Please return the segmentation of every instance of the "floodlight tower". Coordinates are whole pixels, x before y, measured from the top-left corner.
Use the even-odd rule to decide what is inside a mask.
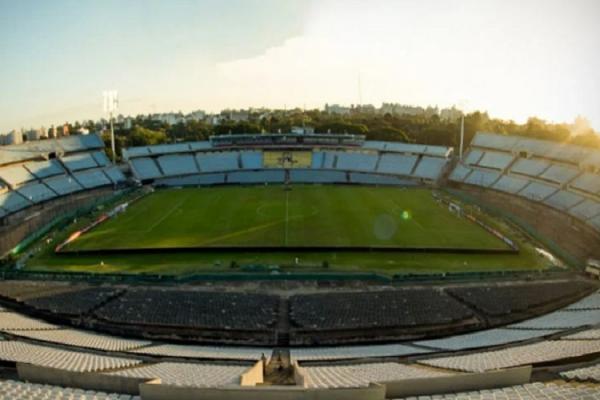
[[[116,158],[115,141],[113,121],[113,114],[118,108],[118,92],[115,90],[103,91],[104,107],[104,112],[109,113],[109,117],[111,134],[111,142],[112,158],[113,164],[116,164]]]

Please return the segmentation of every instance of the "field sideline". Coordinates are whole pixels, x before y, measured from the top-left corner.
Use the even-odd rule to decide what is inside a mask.
[[[285,247],[340,246],[371,246],[421,248],[503,250],[509,247],[479,226],[448,211],[447,207],[435,201],[430,190],[339,186],[295,186],[285,191],[282,186],[256,186],[252,187],[229,187],[202,189],[193,188],[160,190],[131,205],[125,212],[102,224],[69,245],[68,250],[137,249],[182,247],[259,246]]]

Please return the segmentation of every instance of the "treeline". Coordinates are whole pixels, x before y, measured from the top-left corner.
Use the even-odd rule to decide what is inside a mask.
[[[192,121],[170,125],[140,115],[135,119],[130,130],[117,125],[115,129],[117,154],[121,155],[121,148],[187,141],[199,141],[206,140],[212,135],[252,133],[250,134],[289,132],[293,126],[312,126],[317,133],[345,133],[366,135],[368,140],[379,140],[450,146],[458,147],[460,132],[460,120],[454,121],[442,120],[438,115],[397,115],[355,111],[348,115],[337,115],[315,110],[303,112],[297,111],[275,111],[265,115],[250,115],[249,121],[237,122],[223,119],[219,125],[212,125],[204,121]],[[533,117],[523,124],[498,119],[490,118],[487,113],[473,112],[465,116],[465,145],[469,144],[476,132],[480,131],[522,136],[559,142],[600,148],[600,136],[590,128],[575,135],[571,134],[572,128],[569,124],[555,124]],[[104,133],[104,140],[110,148],[110,134]]]

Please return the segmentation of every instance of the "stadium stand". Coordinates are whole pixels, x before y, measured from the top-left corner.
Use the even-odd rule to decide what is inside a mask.
[[[59,329],[59,326],[47,323],[43,321],[35,319],[16,313],[6,311],[0,313],[0,330],[4,331],[27,330],[48,330]]]
[[[579,368],[563,372],[559,375],[565,379],[583,381],[589,381],[600,382],[600,363],[584,368]]]
[[[104,172],[109,179],[110,179],[113,184],[118,184],[122,183],[126,181],[126,179],[123,173],[118,167],[114,166],[111,166],[105,169],[104,168]]]
[[[417,400],[503,400],[507,399],[522,400],[526,400],[583,399],[595,400],[600,399],[600,387],[596,387],[583,384],[573,383],[569,383],[562,381],[556,381],[554,382],[537,382],[503,388],[495,388],[478,391],[463,392],[443,395],[425,396],[419,396]],[[417,398],[412,396],[411,400],[415,400]]]
[[[57,196],[57,194],[42,183],[29,183],[18,188],[17,192],[29,200],[34,203],[39,203],[53,198]]]
[[[153,159],[149,158],[136,158],[132,160],[131,159],[130,164],[133,172],[138,179],[143,181],[162,177],[162,173],[161,173]]]
[[[395,185],[407,187],[408,186],[414,186],[417,184],[415,182],[408,179],[395,176],[373,174],[361,173],[356,173],[352,172],[350,175],[350,182],[353,183],[363,184],[378,185]]]
[[[293,183],[347,183],[347,178],[346,173],[341,171],[319,171],[311,170],[295,169],[289,171],[290,177],[290,181]]]
[[[262,170],[260,171],[240,171],[230,172],[227,176],[227,182],[230,183],[251,184],[274,183],[283,183],[285,180],[285,170]]]
[[[239,385],[240,381],[240,377],[250,366],[231,365],[183,363],[162,362],[156,364],[126,369],[108,373],[110,375],[139,378],[160,378],[162,384],[189,387],[219,387],[227,385]]]
[[[415,165],[417,161],[417,156],[411,155],[406,155],[389,153],[385,153],[381,155],[379,163],[376,171],[383,173],[403,175],[410,176]]]
[[[549,205],[560,210],[566,211],[567,210],[582,202],[584,198],[574,193],[567,191],[563,190],[559,190],[559,191],[547,198],[544,202]]]
[[[529,182],[528,180],[517,177],[505,175],[502,175],[492,186],[492,188],[498,190],[512,194],[516,194],[526,186]]]
[[[418,362],[422,364],[459,371],[472,372],[482,372],[504,368],[543,363],[568,358],[574,358],[600,352],[600,341],[580,340],[568,340],[554,341],[550,340],[532,344],[507,348],[501,350],[446,357],[423,360]]]
[[[275,323],[278,298],[274,296],[254,294],[226,293],[207,292],[188,290],[130,289],[124,294],[96,310],[95,314],[100,318],[109,321],[118,323],[188,327],[193,328],[217,328],[245,330],[266,330]]]
[[[224,184],[226,176],[224,173],[214,173],[212,174],[203,174],[190,176],[169,178],[160,179],[156,181],[156,185],[175,186],[200,186],[220,184]]]
[[[440,178],[447,163],[446,159],[427,156],[423,156],[420,160],[413,174],[417,178],[432,180],[434,181]]]
[[[263,156],[262,152],[256,151],[240,151],[241,164],[243,169],[259,169],[263,168]]]
[[[557,281],[555,282],[540,282],[517,285],[497,285],[467,286],[447,289],[450,294],[473,307],[488,316],[494,317],[527,311],[560,300],[572,299],[592,288],[587,282]]]
[[[173,153],[182,153],[190,151],[190,147],[188,143],[179,143],[175,144],[165,144],[149,146],[147,148],[149,154],[155,154],[157,155]]]
[[[578,175],[579,173],[577,169],[561,165],[553,164],[546,170],[540,175],[540,178],[560,184],[564,184],[568,182]]]
[[[414,344],[433,348],[454,351],[486,347],[490,347],[523,341],[527,340],[540,338],[560,332],[559,330],[530,330],[508,329],[499,328],[461,335],[457,335],[446,338],[420,341],[414,343]]]
[[[67,371],[86,372],[95,372],[136,365],[142,362],[136,359],[100,355],[78,351],[66,350],[18,341],[0,341],[0,360],[14,362],[28,363]]]
[[[600,175],[589,173],[583,173],[572,181],[570,183],[570,187],[593,195],[596,194],[600,194]]]
[[[62,157],[61,161],[66,167],[70,172],[99,167],[95,160],[90,153],[80,153],[72,155]]]
[[[170,154],[157,157],[157,161],[164,176],[173,176],[194,174],[198,173],[198,169],[192,155],[186,154]]]
[[[47,330],[31,330],[9,331],[8,332],[19,337],[63,345],[104,351],[117,352],[130,351],[141,347],[151,345],[149,341],[130,339],[111,336],[86,331],[64,328],[65,329]]]
[[[34,298],[24,299],[23,303],[39,310],[46,311],[58,314],[77,316],[83,315],[96,307],[121,293],[118,289],[106,287],[92,287],[81,290],[75,290],[50,294],[46,295],[43,294]]]
[[[478,166],[486,168],[496,169],[501,171],[505,169],[510,165],[514,158],[513,154],[509,154],[497,152],[486,151],[483,156],[478,162]]]
[[[364,359],[382,357],[401,357],[428,353],[433,351],[428,349],[420,347],[416,347],[406,344],[382,344],[381,345],[351,346],[292,348],[290,351],[292,358],[299,361],[328,361],[335,360]]]
[[[74,178],[79,182],[82,187],[86,189],[90,189],[107,185],[111,185],[110,179],[104,174],[102,169],[88,169],[90,170],[81,171],[73,173]]]
[[[266,355],[271,353],[271,349],[258,347],[235,347],[213,346],[179,345],[175,344],[161,344],[151,346],[143,347],[139,349],[131,350],[131,353],[155,356],[160,356],[195,359],[235,360],[252,361],[259,360],[262,355]]]
[[[80,400],[141,400],[139,396],[133,396],[125,394],[109,393],[73,388],[68,388],[56,386],[16,381],[12,380],[0,380],[0,399],[5,400],[71,400],[75,399]]]
[[[378,158],[378,154],[373,154],[354,152],[341,152],[337,154],[337,161],[336,168],[342,170],[370,171],[374,171],[377,164]]]
[[[201,172],[218,172],[236,170],[240,168],[239,161],[239,152],[218,152],[214,153],[196,153],[196,159]]]
[[[11,192],[0,193],[0,207],[5,210],[7,214],[21,210],[33,204],[33,203],[21,195],[16,192],[10,191]]]
[[[372,383],[420,378],[429,378],[452,375],[456,373],[437,370],[420,366],[405,365],[391,362],[378,363],[324,366],[302,367],[302,371],[305,375],[305,387],[312,388],[331,388],[354,387],[365,387]]]
[[[515,162],[511,168],[511,172],[532,177],[536,177],[540,175],[549,168],[550,164],[549,162],[543,160],[533,159],[520,158]]]
[[[491,171],[477,170],[473,170],[469,175],[463,182],[478,186],[489,187],[491,186],[499,179],[500,175],[498,172]]]
[[[563,311],[558,311],[539,317],[527,320],[523,322],[509,326],[510,328],[521,329],[568,329],[579,328],[600,323],[600,310],[567,310]]]
[[[543,201],[557,191],[558,189],[552,186],[537,182],[530,182],[524,189],[519,192],[520,196],[536,201]]]
[[[26,169],[21,165],[12,166],[2,167],[0,170],[0,177],[3,181],[9,185],[14,188],[25,183],[35,180],[35,176]]]
[[[44,180],[44,183],[51,189],[59,195],[64,195],[72,193],[83,190],[83,187],[71,176],[63,175],[50,178]]]
[[[405,327],[424,325],[434,325],[461,321],[469,318],[473,315],[470,310],[450,297],[435,289],[403,289],[372,292],[362,292],[334,293],[307,295],[297,295],[290,297],[290,318],[293,324],[300,328],[310,328],[314,330],[355,329],[364,328]]]
[[[111,163],[107,156],[106,155],[103,151],[97,151],[90,154],[92,155],[92,156],[98,165],[99,166],[104,167],[110,165]]]
[[[47,178],[52,176],[64,174],[65,170],[61,167],[58,161],[54,159],[46,161],[30,162],[23,164],[25,168],[39,179]]]

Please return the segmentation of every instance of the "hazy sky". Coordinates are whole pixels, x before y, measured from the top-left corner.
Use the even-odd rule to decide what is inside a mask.
[[[223,108],[301,106],[322,108],[325,103],[357,104],[360,75],[363,103],[399,102],[411,104],[448,106],[454,104],[470,109],[486,109],[494,116],[522,121],[531,114],[553,121],[571,121],[579,114],[589,118],[596,130],[600,130],[600,1],[594,0],[424,0],[330,0],[204,0],[200,1],[82,0],[0,0],[0,131],[102,116],[102,90],[117,89],[120,95],[120,111],[125,114],[201,109],[214,112]]]

